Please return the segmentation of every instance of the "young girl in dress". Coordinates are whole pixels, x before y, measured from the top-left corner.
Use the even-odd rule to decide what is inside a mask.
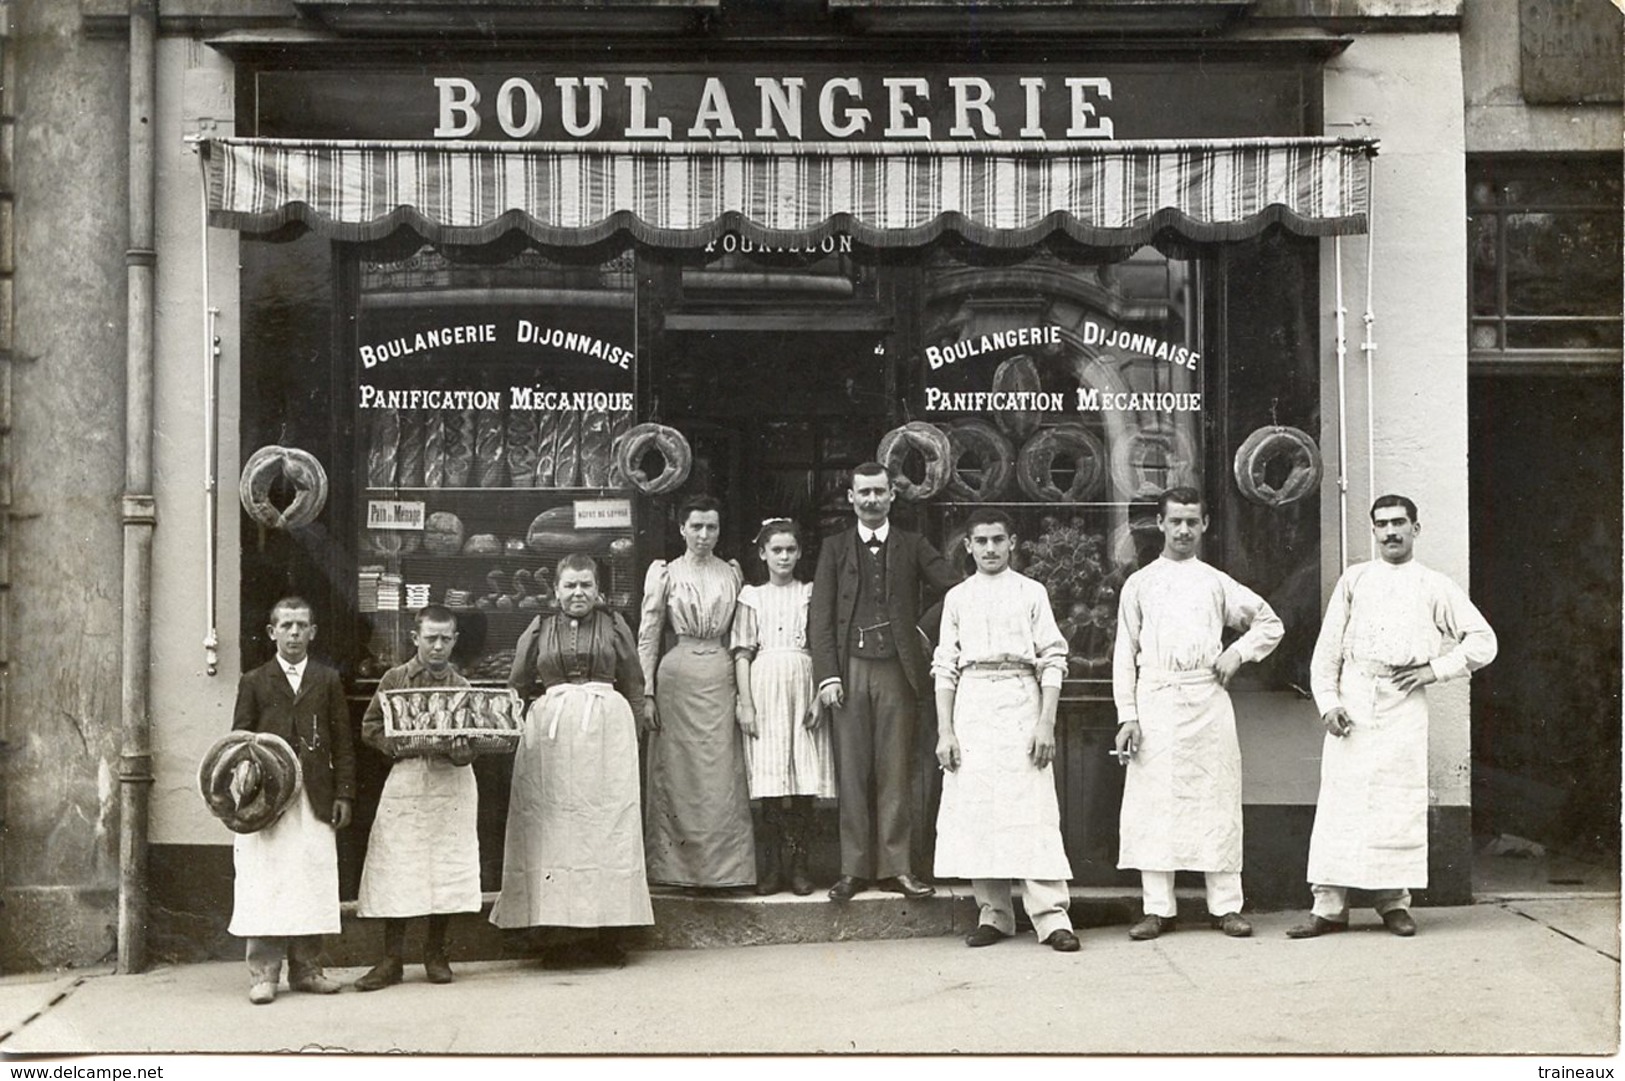
[[[732,633],[740,727],[743,734],[750,798],[759,805],[765,828],[760,835],[764,867],[755,892],[766,895],[779,891],[786,875],[792,892],[805,897],[814,887],[808,876],[808,842],[815,797],[835,797],[830,729],[817,705],[806,632],[812,584],[796,580],[793,574],[801,554],[801,529],[795,522],[783,518],[764,521],[755,543],[768,575],[766,584],[745,586],[739,595]]]

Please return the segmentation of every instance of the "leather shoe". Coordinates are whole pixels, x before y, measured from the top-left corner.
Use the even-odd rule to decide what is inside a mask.
[[[849,875],[842,875],[827,893],[831,900],[839,902],[849,901],[859,892],[867,888],[868,883],[863,879]]]
[[[1226,936],[1240,938],[1251,937],[1253,928],[1251,924],[1238,913],[1232,912],[1216,919],[1215,924]]]
[[[1129,929],[1129,936],[1132,940],[1139,941],[1155,940],[1163,931],[1172,931],[1175,919],[1151,914],[1146,914]]]
[[[254,1004],[269,1004],[275,1001],[277,990],[276,984],[269,982],[260,982],[252,985],[248,994],[249,1001]]]
[[[936,895],[935,887],[924,882],[911,874],[901,874],[894,878],[882,879],[877,886],[882,890],[901,894],[910,899],[923,899]]]
[[[1054,931],[1042,942],[1058,952],[1077,952],[1081,947],[1076,935],[1071,931],[1063,928]]]
[[[1404,937],[1412,937],[1416,932],[1416,924],[1406,909],[1394,909],[1382,914],[1382,919],[1388,931],[1397,936]]]
[[[320,972],[315,972],[290,980],[290,990],[321,995],[339,993],[342,984]]]
[[[358,991],[367,992],[375,991],[401,982],[403,977],[403,962],[396,958],[385,958],[356,980],[354,986]]]
[[[1008,937],[1006,933],[994,926],[987,924],[979,924],[972,932],[967,935],[965,941],[967,946],[974,948],[990,946]]]
[[[1317,915],[1311,915],[1308,922],[1290,927],[1286,932],[1287,937],[1294,939],[1304,939],[1318,937],[1323,935],[1343,932],[1347,930],[1347,923],[1343,921],[1335,921],[1326,919]]]
[[[453,972],[448,960],[443,953],[425,955],[424,964],[426,978],[429,983],[436,984],[447,984],[453,982],[454,977]]]

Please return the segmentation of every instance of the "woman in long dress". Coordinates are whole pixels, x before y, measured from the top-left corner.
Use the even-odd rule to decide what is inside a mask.
[[[572,554],[559,561],[555,581],[559,613],[534,622],[519,639],[509,684],[532,701],[515,757],[506,832],[501,893],[490,914],[491,922],[502,928],[545,926],[600,929],[590,951],[609,961],[625,959],[615,928],[653,924],[641,834],[636,721],[644,706],[644,680],[630,629],[621,617],[600,604],[596,563],[587,555]]]
[[[781,517],[764,522],[755,544],[769,575],[766,584],[745,586],[738,599],[732,635],[750,798],[760,804],[765,835],[759,838],[765,856],[757,894],[777,893],[785,876],[793,893],[805,897],[814,887],[808,876],[808,836],[816,797],[835,797],[830,731],[817,707],[807,633],[811,585],[793,577],[801,552],[799,525]]]
[[[647,571],[638,644],[646,686],[645,717],[649,731],[646,842],[650,882],[701,889],[721,889],[752,885],[756,882],[754,848],[741,739],[736,722],[735,679],[727,639],[743,577],[737,563],[716,558],[714,549],[720,530],[720,506],[714,498],[696,495],[679,508],[678,523],[687,550],[680,559],[654,562]],[[662,654],[662,636],[668,628],[677,637],[674,645]]]

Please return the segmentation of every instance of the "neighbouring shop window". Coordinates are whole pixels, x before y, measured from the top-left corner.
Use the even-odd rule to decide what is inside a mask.
[[[354,403],[357,609],[364,628],[357,676],[366,681],[411,655],[412,613],[433,602],[458,614],[460,638],[454,660],[475,683],[505,681],[516,641],[527,622],[553,607],[553,568],[563,554],[580,551],[596,557],[606,602],[631,619],[636,602],[633,499],[611,453],[614,438],[632,426],[636,367],[633,260],[630,251],[603,257],[551,257],[538,252],[448,252],[426,246],[402,259],[359,261],[353,307],[354,345],[346,361]]]
[[[1470,349],[1474,363],[1527,366],[1589,364],[1618,365],[1622,344],[1622,230],[1620,162],[1618,157],[1543,157],[1535,161],[1481,157],[1468,160],[1468,175],[1471,302]]]

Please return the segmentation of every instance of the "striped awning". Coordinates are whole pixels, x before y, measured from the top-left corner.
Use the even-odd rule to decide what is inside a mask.
[[[1091,246],[1129,247],[1172,236],[1194,244],[1244,239],[1275,225],[1305,236],[1345,235],[1366,232],[1373,142],[1313,137],[1190,141],[787,144],[771,143],[561,143],[373,142],[224,139],[205,142],[210,224],[252,233],[272,233],[298,224],[345,242],[378,240],[405,226],[432,243],[483,244],[515,229],[546,245],[591,245],[621,232],[649,245],[694,248],[730,232],[767,246],[806,246],[840,233],[875,247],[913,247],[951,233],[987,247],[1021,247],[1058,232]]]

